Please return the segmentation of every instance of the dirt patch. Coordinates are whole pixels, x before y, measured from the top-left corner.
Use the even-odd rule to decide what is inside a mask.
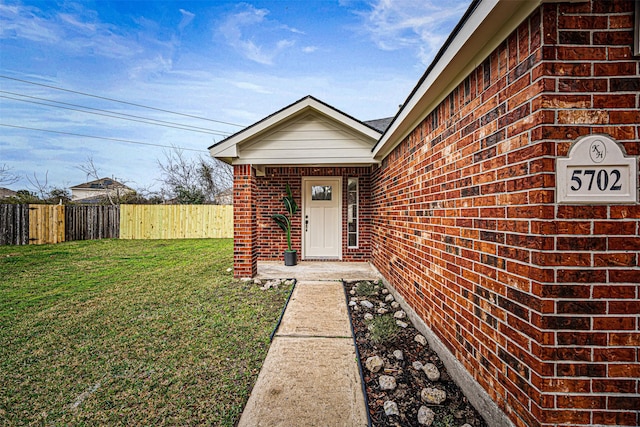
[[[383,286],[373,282],[344,282],[349,302],[349,309],[362,366],[372,425],[376,427],[391,426],[417,426],[430,425],[440,427],[448,426],[487,427],[486,423],[469,402],[455,382],[451,379],[438,355],[426,344],[422,344],[416,341],[416,336],[420,335],[398,305]],[[426,388],[446,391],[446,399],[440,404],[435,404],[425,401],[422,394]],[[366,360],[376,356],[383,359],[383,367],[375,373],[366,366]],[[392,390],[384,390],[380,383],[380,376],[390,376],[395,379],[396,387]],[[420,425],[418,419],[422,407],[422,415],[430,409],[434,416],[432,421]],[[397,407],[397,414],[389,415],[385,412],[385,402],[394,402]],[[429,379],[426,370],[434,379],[433,366],[423,369],[419,365],[435,364],[440,378],[436,380]],[[394,405],[387,403],[387,413],[396,412],[391,409]],[[390,328],[388,318],[394,319]],[[402,353],[402,359],[398,359],[399,349]],[[385,316],[385,322],[378,321]]]

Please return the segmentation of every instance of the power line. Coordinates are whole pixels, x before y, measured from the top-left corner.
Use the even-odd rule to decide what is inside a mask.
[[[216,135],[226,137],[230,133],[224,133],[220,131],[175,123],[132,115],[120,113],[73,104],[56,101],[25,95],[0,90],[0,93],[7,93],[27,98],[43,100],[47,102],[58,103],[97,111],[101,112],[88,111],[77,108],[65,107],[61,105],[57,105],[17,98],[0,94],[0,98],[2,98],[39,105],[56,108],[74,111],[101,116],[142,123],[194,132]],[[136,117],[134,118],[126,118],[128,117]]]
[[[175,148],[186,151],[190,151],[204,153],[208,153],[208,151],[204,150],[193,149],[181,147],[150,143],[122,139],[80,134],[68,132],[57,131],[37,128],[22,126],[0,123],[0,126],[19,129],[38,131],[43,132],[63,135],[72,136],[95,139],[134,144],[157,147],[174,149]]]
[[[0,75],[0,78],[16,81],[29,84],[67,92],[95,98],[119,103],[162,112],[208,121],[223,124],[244,128],[246,126],[218,120],[172,111],[130,102],[115,99],[91,94],[83,92],[67,89],[45,84],[25,80],[2,75]]]

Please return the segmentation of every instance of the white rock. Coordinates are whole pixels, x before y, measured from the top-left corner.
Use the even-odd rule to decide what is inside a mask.
[[[423,366],[423,364],[419,361],[414,361],[412,365],[413,369],[418,370],[422,370]]]
[[[421,406],[419,409],[417,417],[418,417],[418,423],[422,425],[430,426],[433,424],[435,417],[435,413],[429,408],[425,406]]]
[[[422,400],[428,403],[437,405],[441,404],[446,400],[447,396],[445,391],[435,388],[424,388],[421,392],[421,396]]]
[[[374,373],[379,371],[384,367],[384,363],[383,359],[378,356],[374,356],[370,357],[366,360],[365,365],[369,371],[374,372]]]
[[[462,427],[472,427],[470,424],[466,423],[461,426]]]
[[[394,301],[394,299],[393,295],[389,294],[385,296],[385,302],[390,302]]]
[[[383,292],[381,293],[385,295],[389,294],[389,291],[386,289],[384,289],[380,292]]]
[[[374,305],[370,302],[368,300],[364,300],[360,302],[360,305],[368,309],[370,309],[374,307]]]
[[[399,310],[394,313],[394,318],[398,319],[402,319],[406,318],[407,315],[406,314],[403,310]]]
[[[375,317],[370,313],[365,313],[364,318],[366,320],[371,320]]]
[[[378,314],[383,315],[389,312],[388,311],[386,308],[379,308],[377,311]]]
[[[403,360],[403,354],[402,350],[395,350],[393,353],[394,357],[398,360]]]
[[[254,284],[258,285],[262,285],[262,280],[258,279],[254,279]]]
[[[391,303],[392,308],[396,309],[400,307],[400,304],[396,301],[395,301]]]
[[[227,267],[226,272],[231,272],[232,270],[232,268],[228,268]]]
[[[428,345],[427,344],[427,341],[425,337],[422,335],[419,334],[415,336],[414,340],[418,343],[424,346]]]
[[[357,303],[354,301],[350,301],[349,304],[350,308],[351,307],[357,306]]]
[[[405,322],[400,320],[396,320],[396,324],[400,327],[404,329],[406,329],[408,327],[408,323]]]
[[[356,293],[357,292],[353,289],[352,289],[349,291],[350,295],[355,295]]]
[[[423,370],[430,381],[438,381],[440,378],[440,372],[437,367],[433,364],[432,363],[428,363],[423,366]]]
[[[396,403],[393,401],[385,401],[383,405],[384,410],[386,415],[389,416],[395,415],[399,415],[398,407]]]
[[[394,377],[386,375],[383,375],[379,377],[379,383],[381,390],[394,390],[396,387],[396,381]]]

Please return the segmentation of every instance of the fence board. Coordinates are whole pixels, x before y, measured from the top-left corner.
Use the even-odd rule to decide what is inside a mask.
[[[228,205],[120,205],[120,239],[169,239],[192,238],[233,238],[233,207]]]
[[[65,242],[65,217],[64,215],[65,207],[61,205],[32,205],[29,205],[29,244],[48,244]]]
[[[27,245],[29,242],[29,206],[25,204],[2,204],[0,207],[0,245]]]
[[[89,206],[67,206],[65,212],[65,237],[67,241],[80,240],[88,240],[119,237],[119,206],[101,205],[93,205]]]

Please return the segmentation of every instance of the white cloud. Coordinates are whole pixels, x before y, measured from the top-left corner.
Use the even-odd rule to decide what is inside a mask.
[[[91,54],[113,59],[133,56],[144,50],[141,46],[125,36],[120,34],[109,24],[98,21],[94,12],[86,10],[76,10],[72,12],[46,14],[36,7],[20,6],[8,6],[0,4],[0,39],[21,39],[37,43],[42,46],[48,46],[55,48],[57,52],[65,52],[76,55],[83,54]]]
[[[184,9],[179,9],[180,12],[182,16],[182,19],[177,28],[181,31],[186,27],[192,22],[196,15],[195,14]]]
[[[302,51],[305,53],[312,53],[317,51],[318,49],[318,47],[316,46],[306,46],[302,48]]]
[[[357,12],[363,18],[364,28],[379,48],[384,50],[413,49],[422,63],[426,65],[431,61],[448,36],[452,28],[468,6],[469,0],[454,0],[438,2],[431,0],[377,0],[368,12]]]
[[[243,3],[236,6],[236,11],[226,16],[224,21],[220,24],[218,31],[225,39],[227,43],[241,55],[252,61],[266,65],[273,65],[275,57],[295,44],[295,41],[289,38],[280,36],[277,40],[269,40],[275,35],[276,37],[283,32],[287,34],[305,34],[301,31],[268,19],[269,10],[256,8],[249,4]],[[260,39],[263,44],[257,44],[254,39]]]

